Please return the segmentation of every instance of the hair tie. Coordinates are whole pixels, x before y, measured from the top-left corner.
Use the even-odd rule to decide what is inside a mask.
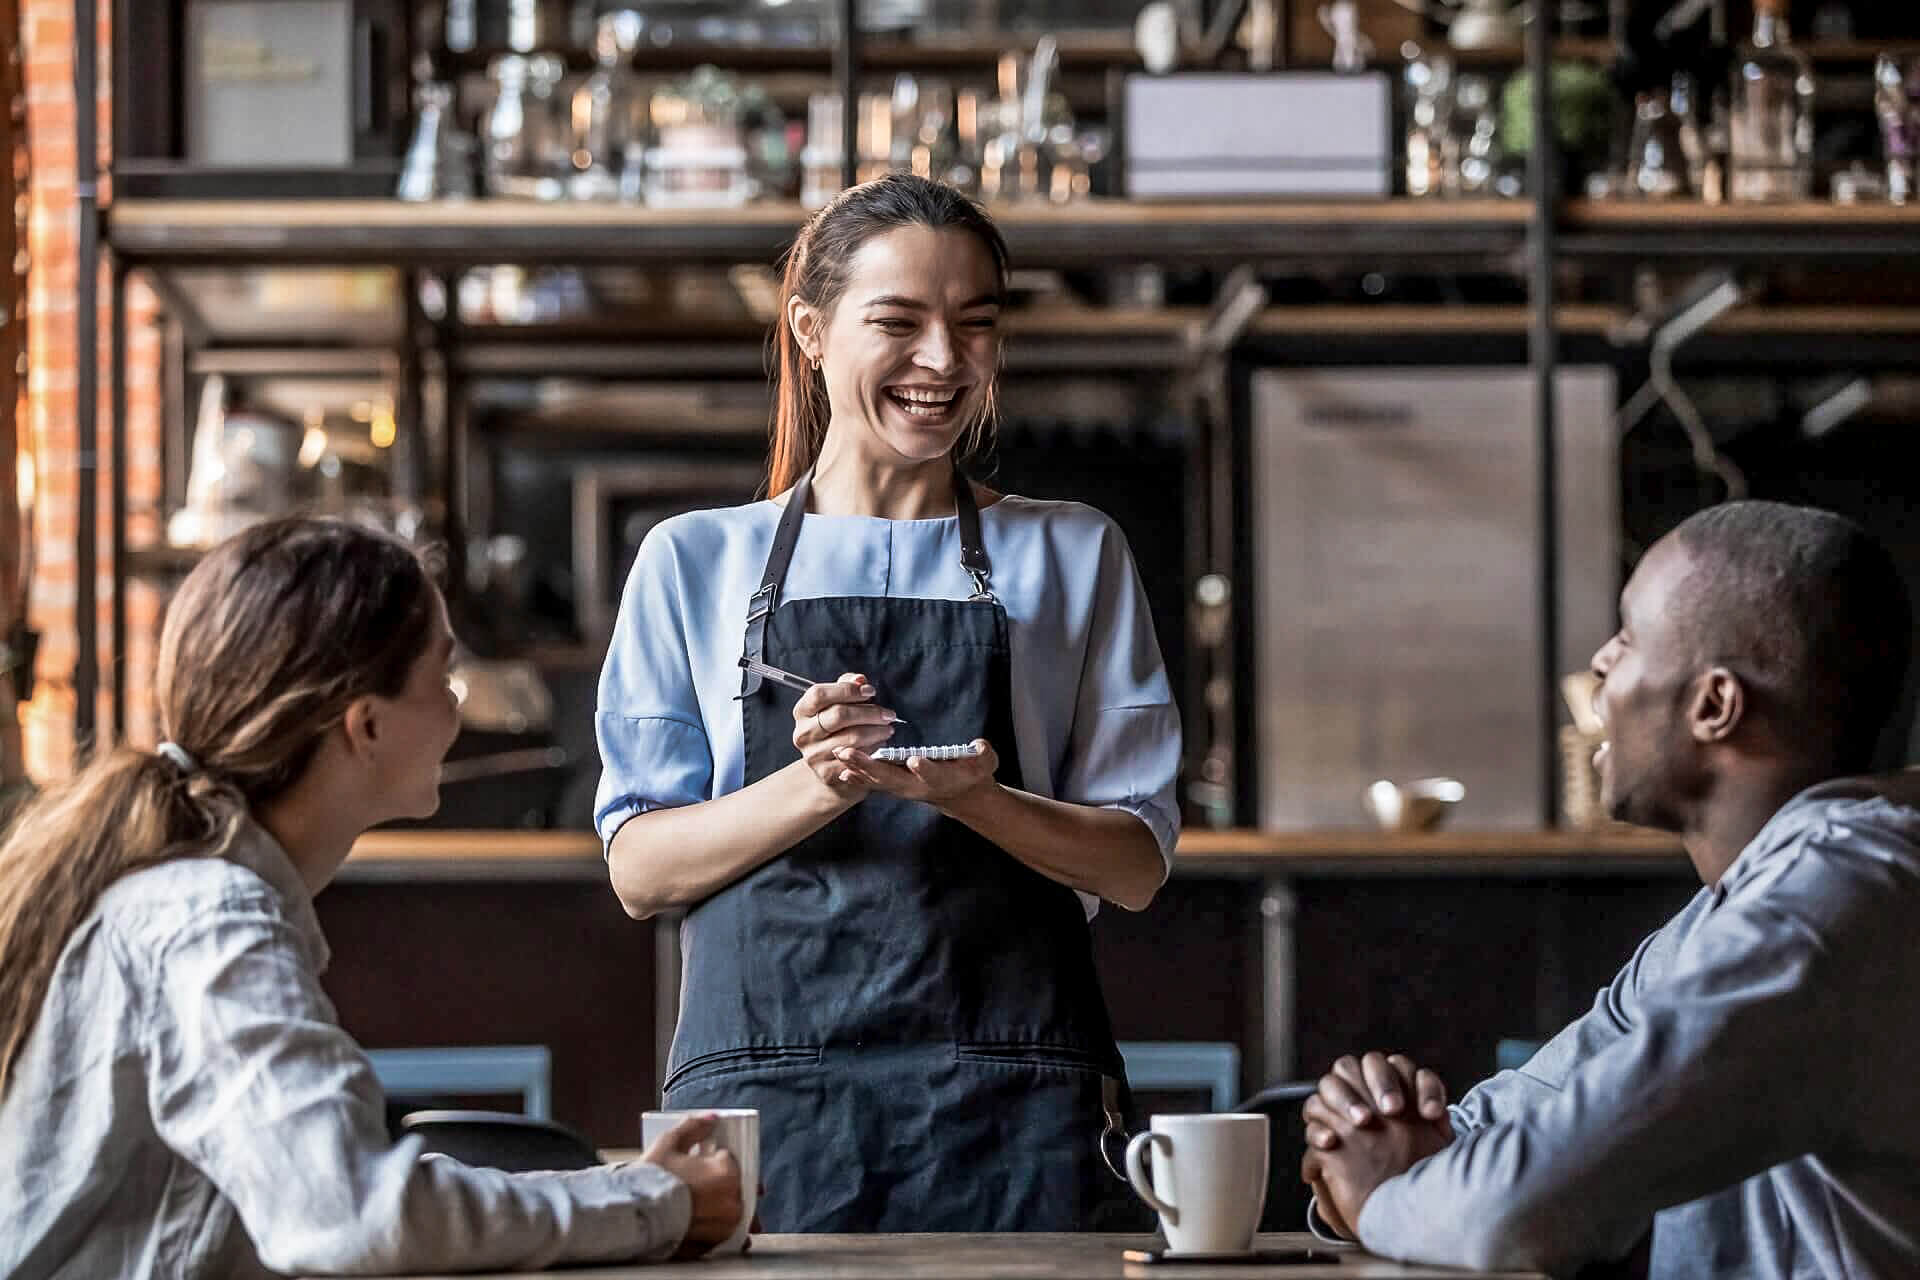
[[[156,754],[172,763],[184,775],[192,775],[200,772],[200,764],[191,754],[178,744],[171,741],[160,742],[156,749]]]

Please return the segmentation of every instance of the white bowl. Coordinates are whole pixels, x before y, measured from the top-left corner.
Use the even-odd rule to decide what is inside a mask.
[[[1365,807],[1383,829],[1403,831],[1427,830],[1438,826],[1448,809],[1464,798],[1465,787],[1453,778],[1435,777],[1398,784],[1384,779],[1374,782],[1365,793]]]

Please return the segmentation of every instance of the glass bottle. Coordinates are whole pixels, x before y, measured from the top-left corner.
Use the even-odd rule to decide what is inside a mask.
[[[1452,63],[1448,58],[1420,56],[1409,60],[1404,73],[1406,84],[1413,95],[1405,141],[1405,192],[1412,197],[1438,196],[1444,191],[1446,174],[1445,160],[1446,140],[1450,131],[1452,99]]]
[[[1909,87],[1920,84],[1920,62],[1916,62],[1909,73],[1893,55],[1882,53],[1875,63],[1875,108],[1884,149],[1888,198],[1895,204],[1906,204],[1915,197],[1916,156],[1920,151],[1920,103]]]
[[[1755,0],[1755,25],[1752,39],[1736,54],[1730,103],[1731,195],[1736,201],[1776,201],[1806,199],[1811,194],[1814,80],[1810,60],[1789,42],[1785,13],[1787,0]]]
[[[630,64],[644,25],[639,12],[621,9],[601,16],[596,25],[593,47],[596,69],[573,91],[569,115],[572,146],[570,150],[570,192],[575,198],[615,199],[621,196],[620,175],[632,142],[643,130],[643,99]]]
[[[1678,119],[1672,110],[1669,92],[1655,91],[1640,94],[1637,100],[1632,137],[1629,144],[1625,194],[1630,198],[1645,199],[1685,198],[1693,194]]]

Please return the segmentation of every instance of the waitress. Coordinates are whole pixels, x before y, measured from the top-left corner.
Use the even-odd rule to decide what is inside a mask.
[[[1008,253],[981,208],[940,184],[898,174],[847,190],[803,227],[785,266],[768,502],[683,515],[656,526],[638,552],[601,679],[596,725],[604,772],[595,809],[617,895],[635,918],[683,906],[684,987],[664,1092],[669,1108],[753,1107],[762,1111],[763,1223],[770,1232],[1086,1230],[1115,1186],[1100,1153],[1121,1095],[1123,1072],[1093,963],[1088,923],[1102,899],[1142,910],[1167,876],[1177,832],[1178,721],[1135,566],[1115,524],[1085,505],[1002,496],[964,479],[959,467],[991,434]],[[875,748],[972,744],[972,757],[881,762]],[[742,668],[743,656],[814,682],[801,693]]]

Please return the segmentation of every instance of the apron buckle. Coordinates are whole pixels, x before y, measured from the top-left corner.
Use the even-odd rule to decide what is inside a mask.
[[[1102,1076],[1102,1106],[1105,1122],[1097,1144],[1103,1161],[1110,1172],[1121,1183],[1130,1185],[1127,1174],[1123,1171],[1124,1153],[1129,1140],[1122,1109],[1122,1082],[1115,1077]],[[1116,1161],[1114,1143],[1115,1138],[1119,1141],[1120,1158]]]
[[[974,583],[975,593],[969,598],[970,602],[997,602],[997,598],[991,590],[989,584],[989,574],[985,571],[970,564],[965,566],[966,571]]]

